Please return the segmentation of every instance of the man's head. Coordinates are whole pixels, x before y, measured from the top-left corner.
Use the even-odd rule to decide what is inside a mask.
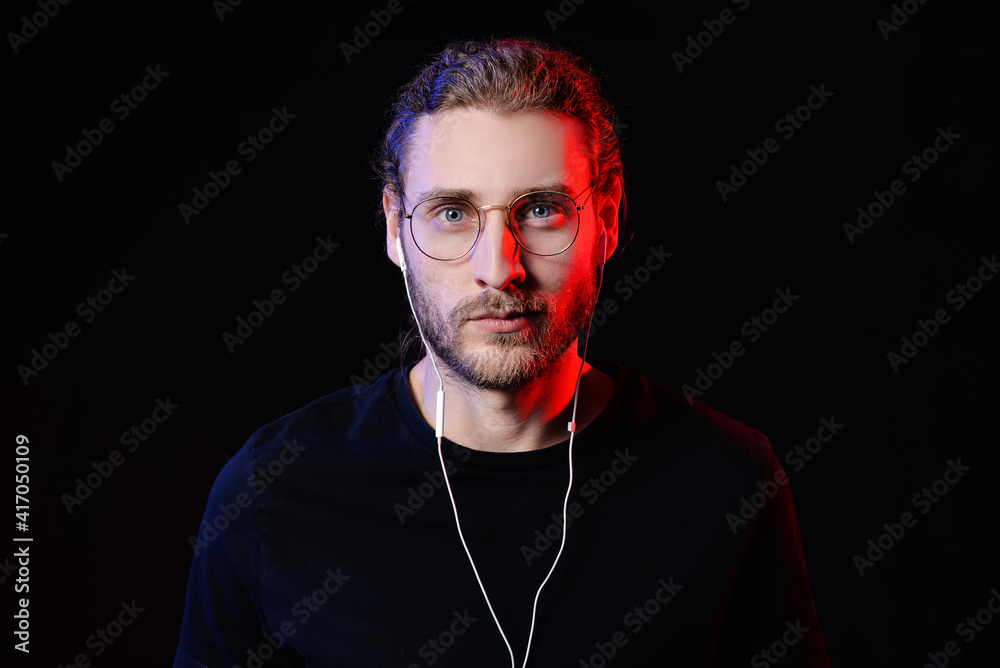
[[[516,389],[538,378],[575,340],[596,300],[595,266],[615,250],[621,189],[621,163],[607,103],[599,94],[597,81],[566,54],[535,43],[501,41],[490,43],[461,43],[448,48],[403,90],[385,141],[381,165],[388,254],[398,265],[396,237],[401,236],[416,312],[435,356],[468,382],[485,389]],[[551,255],[530,253],[527,234],[515,239],[505,208],[520,196],[540,189],[567,194],[581,210],[565,208],[574,223],[579,216],[579,231],[567,251]],[[448,208],[449,219],[482,220],[476,244],[459,258],[433,259],[416,242],[421,230],[413,210],[430,196],[462,196],[473,205],[462,212]],[[551,219],[551,206],[530,207],[529,217]]]
[[[384,189],[398,197],[405,189],[405,173],[413,146],[416,126],[423,117],[452,109],[478,109],[505,116],[532,111],[544,111],[579,120],[588,157],[596,195],[606,196],[622,178],[620,145],[613,128],[613,109],[601,92],[599,81],[581,60],[569,53],[533,40],[459,41],[447,47],[408,84],[404,86],[391,110],[391,119],[376,166]],[[425,150],[433,151],[434,142]]]

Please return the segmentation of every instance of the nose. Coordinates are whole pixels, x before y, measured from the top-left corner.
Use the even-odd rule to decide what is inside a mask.
[[[508,225],[507,212],[506,207],[485,207],[481,210],[482,228],[473,252],[474,278],[480,287],[491,287],[500,291],[524,280],[526,273],[521,262],[521,250]]]

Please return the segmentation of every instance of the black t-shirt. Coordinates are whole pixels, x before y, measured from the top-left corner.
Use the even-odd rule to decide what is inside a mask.
[[[331,394],[260,429],[226,465],[213,488],[195,548],[175,668],[335,666],[510,668],[511,658],[460,542],[433,435],[411,398],[404,370],[395,370],[372,385]],[[610,402],[592,424],[576,435],[573,447],[574,477],[565,550],[540,598],[528,666],[770,666],[827,666],[826,652],[810,594],[791,495],[777,459],[764,435],[613,364],[616,386]],[[520,667],[524,659],[535,594],[556,556],[562,537],[562,510],[568,479],[568,441],[539,451],[504,453],[476,451],[445,440],[443,449],[464,535],[486,590]]]

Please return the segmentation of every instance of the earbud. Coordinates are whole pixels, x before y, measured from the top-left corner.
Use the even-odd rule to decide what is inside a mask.
[[[397,233],[396,242],[397,255],[399,259],[399,266],[401,270],[405,272],[407,268],[402,246],[401,237]]]
[[[600,263],[603,267],[607,259],[607,230],[603,228],[601,236],[601,240],[602,250],[600,258]],[[398,242],[398,236],[397,239]]]

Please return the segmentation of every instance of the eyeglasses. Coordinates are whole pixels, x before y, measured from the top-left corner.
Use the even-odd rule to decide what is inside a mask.
[[[502,209],[507,211],[507,224],[519,246],[529,253],[540,256],[552,256],[564,252],[574,243],[579,231],[580,214],[591,194],[579,205],[567,194],[550,191],[537,191],[520,195],[507,206],[493,205],[478,207],[464,197],[450,196],[433,197],[420,201],[410,214],[403,214],[410,222],[411,235],[418,249],[430,258],[442,261],[456,260],[466,255],[477,243],[484,221],[484,212],[493,209]]]

